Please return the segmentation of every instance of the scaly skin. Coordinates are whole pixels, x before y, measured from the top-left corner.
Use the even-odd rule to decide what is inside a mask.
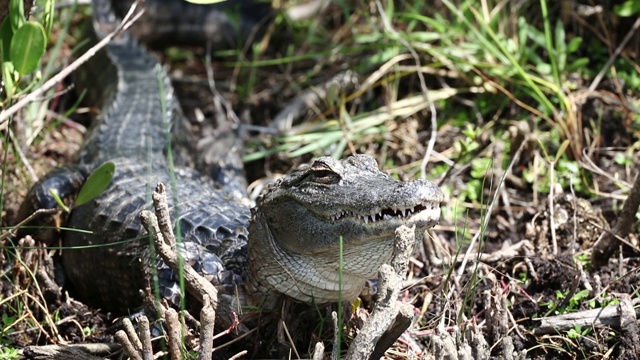
[[[375,277],[380,265],[389,262],[392,253],[395,229],[401,225],[415,226],[416,238],[422,239],[423,231],[435,225],[440,215],[439,206],[444,196],[436,184],[421,180],[402,182],[379,170],[374,158],[367,155],[356,155],[341,161],[328,157],[322,157],[283,178],[261,194],[252,213],[249,247],[249,282],[262,293],[277,292],[304,302],[327,303],[340,299],[351,300],[358,296],[366,281]],[[339,295],[339,243],[341,237],[343,242],[342,293]]]
[[[150,192],[157,182],[165,182],[174,221],[180,225],[180,250],[185,261],[223,290],[223,298],[231,298],[235,293],[224,291],[245,281],[249,298],[254,304],[283,295],[305,302],[327,303],[339,300],[339,238],[344,239],[343,300],[356,297],[367,280],[373,277],[381,264],[390,260],[395,230],[399,225],[415,225],[418,237],[437,222],[442,194],[436,185],[420,180],[401,183],[380,170],[373,157],[365,155],[353,156],[341,161],[326,156],[289,174],[264,191],[251,214],[246,204],[246,192],[234,175],[240,170],[221,162],[217,171],[206,171],[213,179],[185,166],[199,161],[190,157],[189,139],[185,137],[180,109],[167,76],[152,57],[125,34],[97,56],[82,72],[85,84],[90,84],[88,98],[101,108],[101,114],[95,121],[74,166],[54,171],[34,186],[22,209],[24,217],[36,208],[56,204],[49,195],[50,186],[65,196],[73,196],[90,172],[105,161],[112,161],[117,165],[113,182],[98,198],[73,210],[64,225],[89,232],[68,231],[63,233],[65,247],[63,260],[66,276],[80,297],[94,306],[120,313],[131,312],[142,303],[138,291],[156,278],[160,294],[175,303],[179,300],[178,275],[153,256],[138,216],[141,210],[150,207]],[[110,8],[104,0],[93,0],[98,34],[105,33],[99,28],[110,21]],[[239,147],[226,147],[221,159],[238,157]],[[230,303],[223,301],[221,313],[229,313]],[[217,317],[222,325],[228,325],[229,317]],[[174,164],[167,157],[173,154]]]

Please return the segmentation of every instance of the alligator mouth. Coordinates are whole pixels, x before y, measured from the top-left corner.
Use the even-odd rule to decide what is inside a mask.
[[[434,219],[439,217],[439,203],[426,202],[409,208],[386,208],[371,214],[361,214],[348,210],[344,210],[328,218],[334,222],[349,218],[356,219],[365,223],[375,223],[379,221],[387,221],[396,219],[407,220],[418,214],[432,216]]]

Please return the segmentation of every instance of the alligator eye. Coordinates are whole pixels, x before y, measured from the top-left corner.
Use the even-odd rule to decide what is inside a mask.
[[[336,173],[330,170],[322,169],[320,170],[314,170],[312,173],[312,177],[314,182],[324,184],[332,184],[336,183],[340,180],[340,176]]]

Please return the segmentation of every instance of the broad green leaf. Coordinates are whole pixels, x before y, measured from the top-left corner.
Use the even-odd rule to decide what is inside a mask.
[[[614,12],[619,16],[624,17],[628,17],[636,15],[640,13],[640,0],[628,0],[623,3],[614,7]]]
[[[36,69],[46,49],[46,36],[43,28],[41,24],[34,22],[27,22],[15,32],[11,42],[10,57],[16,71],[23,75],[30,73]]]
[[[54,188],[49,188],[49,192],[59,206],[66,212],[70,212],[70,208],[69,210],[68,205],[67,207],[59,196],[57,192]]]
[[[108,186],[112,181],[115,170],[115,164],[110,161],[103,164],[92,172],[81,189],[76,200],[76,206],[82,205],[92,200],[101,194]]]
[[[580,37],[573,37],[569,42],[567,46],[567,53],[571,54],[576,52],[579,48],[581,44],[583,39]]]
[[[10,7],[9,16],[11,23],[12,30],[15,32],[21,27],[22,27],[26,20],[23,0],[10,0]]]

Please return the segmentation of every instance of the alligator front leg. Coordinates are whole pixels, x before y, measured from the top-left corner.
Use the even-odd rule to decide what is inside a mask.
[[[87,179],[88,173],[83,167],[77,166],[69,166],[54,169],[37,182],[30,190],[20,208],[18,214],[17,221],[22,221],[39,209],[51,209],[56,208],[58,204],[50,192],[56,192],[59,198],[68,203],[68,199],[73,199],[77,194]],[[23,237],[27,235],[31,235],[39,241],[46,244],[52,244],[54,240],[58,237],[58,230],[66,221],[67,214],[62,214],[58,213],[53,215],[43,214],[38,217],[26,226],[18,230],[18,237]]]

